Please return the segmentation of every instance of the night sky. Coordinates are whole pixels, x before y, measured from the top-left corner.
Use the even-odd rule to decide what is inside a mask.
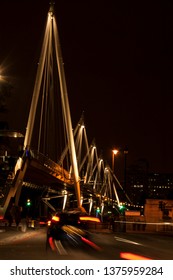
[[[55,12],[58,25],[65,70],[72,120],[75,127],[83,111],[89,140],[95,139],[98,150],[102,151],[107,161],[111,163],[111,149],[115,147],[122,150],[127,146],[129,151],[128,158],[128,165],[134,164],[140,159],[146,159],[149,164],[149,172],[160,172],[173,173],[173,130],[172,126],[173,118],[173,100],[172,96],[173,88],[173,4],[169,1],[127,1],[105,0],[55,0]],[[0,7],[1,11],[0,22],[0,61],[1,67],[5,68],[3,74],[8,76],[9,81],[13,86],[13,91],[11,97],[7,99],[8,105],[8,112],[0,115],[1,120],[7,120],[11,128],[25,131],[36,71],[49,5],[49,0],[30,0],[26,1],[12,0],[1,0]],[[116,158],[115,164],[116,168],[122,169],[122,162],[123,154]]]

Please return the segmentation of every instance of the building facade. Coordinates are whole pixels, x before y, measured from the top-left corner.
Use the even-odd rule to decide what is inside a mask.
[[[146,199],[173,199],[173,174],[153,173],[137,172],[136,174],[134,173],[128,174],[127,193],[133,203],[133,204],[140,205],[144,205]]]

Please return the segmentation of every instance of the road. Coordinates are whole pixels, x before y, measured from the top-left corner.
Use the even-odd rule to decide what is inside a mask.
[[[46,248],[46,228],[35,229],[29,229],[24,233],[14,228],[8,230],[0,229],[0,259],[3,260],[48,260],[52,259],[69,260],[101,260],[105,259],[106,260],[138,259],[147,258],[145,259],[164,260],[173,260],[173,240],[172,236],[167,236],[155,234],[143,233],[126,233],[114,232],[116,233],[108,232],[96,232],[92,233],[92,244],[97,244],[96,248],[91,248],[90,246],[86,245],[84,249],[76,247],[77,248],[66,248],[66,250],[60,249],[53,251]]]

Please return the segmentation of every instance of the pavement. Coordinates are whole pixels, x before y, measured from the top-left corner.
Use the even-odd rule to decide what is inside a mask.
[[[25,239],[32,236],[37,235],[39,230],[43,230],[43,228],[38,229],[36,230],[32,228],[29,228],[24,232],[21,231],[20,228],[14,227],[4,227],[0,226],[0,245],[3,245],[7,243],[13,242],[17,242],[18,240]],[[44,229],[45,231],[45,228]]]
[[[39,227],[35,228],[26,228],[25,232],[24,230],[23,232],[21,227],[11,226],[12,227],[6,226],[1,226],[0,224],[0,245],[2,245],[7,242],[13,242],[19,240],[17,239],[25,238],[29,237],[33,235],[38,234],[38,231],[45,231],[46,233],[46,227],[44,226]],[[111,230],[107,228],[91,228],[89,231],[97,234],[102,233],[106,234],[113,233],[112,230]]]

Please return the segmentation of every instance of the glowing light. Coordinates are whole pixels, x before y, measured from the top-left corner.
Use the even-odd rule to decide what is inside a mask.
[[[113,237],[117,240],[115,241],[119,241],[122,242],[136,245],[141,246],[142,244],[136,242],[126,239],[114,236],[116,237]]]
[[[53,221],[59,222],[60,221],[60,217],[56,216],[53,216],[52,218],[52,222]]]
[[[78,218],[82,221],[86,221],[99,222],[100,224],[100,219],[95,217],[89,217],[86,216]]]
[[[122,252],[121,251],[120,256],[122,259],[133,260],[152,260],[149,258],[143,257],[143,256],[127,252]]]
[[[63,226],[62,229],[66,232],[70,234],[76,234],[81,237],[81,236],[85,234],[85,232],[83,230],[73,226],[67,225],[69,226]]]
[[[1,64],[0,67],[0,81],[3,81],[2,68]]]
[[[40,221],[39,224],[41,225],[45,225],[47,223],[43,221]]]
[[[81,237],[82,241],[84,242],[93,248],[99,251],[101,251],[101,248],[97,245],[89,240],[83,237]]]
[[[111,151],[114,153],[112,154],[117,155],[119,151],[116,149],[115,149]]]
[[[55,245],[52,237],[49,237],[49,243],[52,250],[55,251],[56,250],[56,246]]]
[[[31,206],[31,202],[30,199],[27,199],[26,206],[30,207]]]
[[[6,74],[8,66],[3,66],[6,64],[5,61],[1,63],[0,66],[0,81],[3,82],[7,82],[9,77],[4,75],[5,72]]]

